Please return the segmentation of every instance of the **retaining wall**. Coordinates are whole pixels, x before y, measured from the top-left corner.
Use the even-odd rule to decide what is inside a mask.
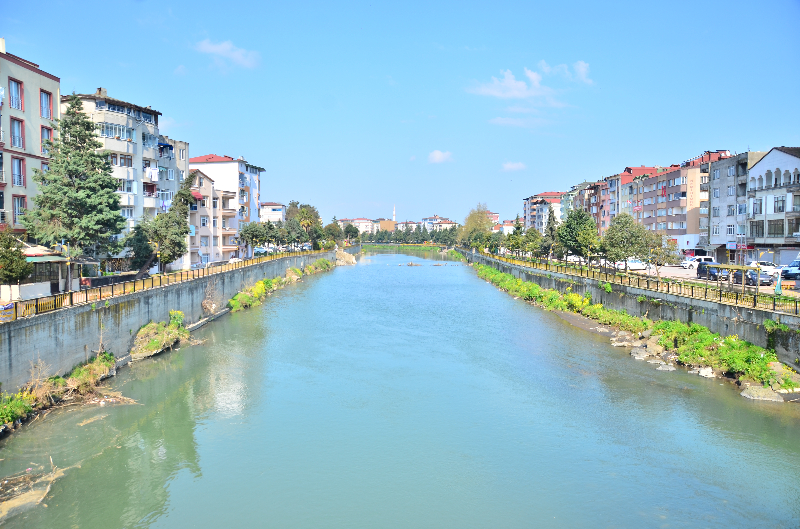
[[[211,292],[217,306],[215,311],[220,311],[235,294],[263,279],[283,276],[289,267],[303,268],[321,258],[335,261],[335,252],[330,252],[286,257],[204,277],[120,296],[97,302],[94,308],[89,304],[72,307],[0,324],[0,382],[3,390],[14,391],[29,381],[31,363],[40,359],[50,366],[50,372],[61,374],[68,372],[76,365],[89,359],[100,347],[101,340],[106,350],[119,358],[128,354],[139,329],[150,321],[169,321],[169,310],[182,310],[187,326],[209,315],[202,307],[203,300]],[[354,253],[360,251],[360,247],[346,249]]]
[[[800,362],[796,361],[800,355],[800,317],[758,309],[749,309],[707,300],[703,300],[663,293],[658,293],[626,285],[612,284],[613,291],[609,293],[599,286],[599,280],[528,268],[493,259],[480,254],[461,251],[470,263],[484,264],[522,280],[536,283],[544,288],[565,292],[567,288],[584,296],[590,293],[592,301],[613,309],[624,310],[631,315],[641,317],[645,316],[652,320],[672,320],[702,325],[723,336],[734,334],[747,341],[766,348],[774,348],[780,361],[798,369]],[[774,332],[770,338],[762,324],[767,318],[787,325],[791,330]],[[641,296],[648,300],[639,302]]]

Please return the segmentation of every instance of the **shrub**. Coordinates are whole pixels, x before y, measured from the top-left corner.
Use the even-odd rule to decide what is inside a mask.
[[[179,327],[183,325],[184,317],[183,312],[175,310],[169,310],[170,325]]]

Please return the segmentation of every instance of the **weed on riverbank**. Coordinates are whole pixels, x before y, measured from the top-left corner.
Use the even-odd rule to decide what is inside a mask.
[[[131,352],[132,358],[142,358],[153,355],[172,346],[179,341],[188,339],[190,332],[183,326],[184,314],[180,311],[170,311],[170,322],[151,322],[142,327],[137,334]]]
[[[605,308],[602,304],[592,304],[590,295],[585,297],[568,290],[563,294],[555,290],[545,289],[535,283],[523,281],[485,265],[476,265],[478,276],[513,295],[534,303],[547,310],[557,310],[581,314],[604,324],[635,333],[651,329],[654,335],[660,336],[659,345],[677,353],[679,362],[686,365],[708,366],[732,375],[765,384],[775,384],[788,389],[797,385],[790,377],[777,374],[769,364],[778,361],[775,352],[739,339],[736,335],[723,337],[703,326],[672,321],[653,322],[647,319],[632,316],[623,311]]]
[[[252,287],[236,294],[228,303],[228,307],[233,312],[237,312],[252,307],[260,305],[271,292],[279,289],[290,283],[298,281],[305,275],[312,275],[320,272],[332,270],[335,265],[325,258],[317,260],[313,263],[306,266],[304,270],[294,267],[287,269],[285,278],[278,277],[273,279],[266,279],[259,281]]]

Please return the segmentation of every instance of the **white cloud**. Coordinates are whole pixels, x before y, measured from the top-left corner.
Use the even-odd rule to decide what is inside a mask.
[[[542,76],[538,73],[524,68],[525,75],[529,81],[530,85],[524,80],[517,80],[511,70],[505,70],[500,72],[504,75],[501,80],[493,76],[491,82],[478,85],[468,90],[469,91],[476,94],[508,99],[512,98],[521,99],[552,94],[552,89],[541,85]]]
[[[540,112],[536,109],[525,107],[516,106],[512,106],[507,108],[506,109],[507,112],[516,113],[537,113]]]
[[[452,161],[452,153],[448,151],[444,152],[437,150],[433,150],[428,156],[429,163],[441,163],[445,162]]]
[[[195,50],[204,53],[211,55],[218,66],[226,66],[233,65],[251,69],[256,67],[259,64],[260,56],[258,52],[236,47],[231,41],[226,41],[215,43],[208,39],[198,42],[195,46]]]
[[[175,75],[182,76],[186,74],[187,70],[185,66],[184,65],[180,65],[174,69],[173,74]]]
[[[589,84],[593,84],[593,80],[588,77],[589,71],[589,64],[583,61],[578,61],[573,65],[575,72],[575,74],[578,80],[584,83]]]
[[[503,171],[517,171],[522,170],[526,168],[525,164],[521,162],[506,162],[502,164]]]
[[[565,64],[562,64],[552,67],[545,61],[541,60],[538,64],[540,70],[545,74],[561,74],[570,77],[569,67]]]

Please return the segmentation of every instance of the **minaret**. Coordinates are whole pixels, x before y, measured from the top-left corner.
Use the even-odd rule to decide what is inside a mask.
[[[396,222],[396,208],[393,204],[393,222]]]

